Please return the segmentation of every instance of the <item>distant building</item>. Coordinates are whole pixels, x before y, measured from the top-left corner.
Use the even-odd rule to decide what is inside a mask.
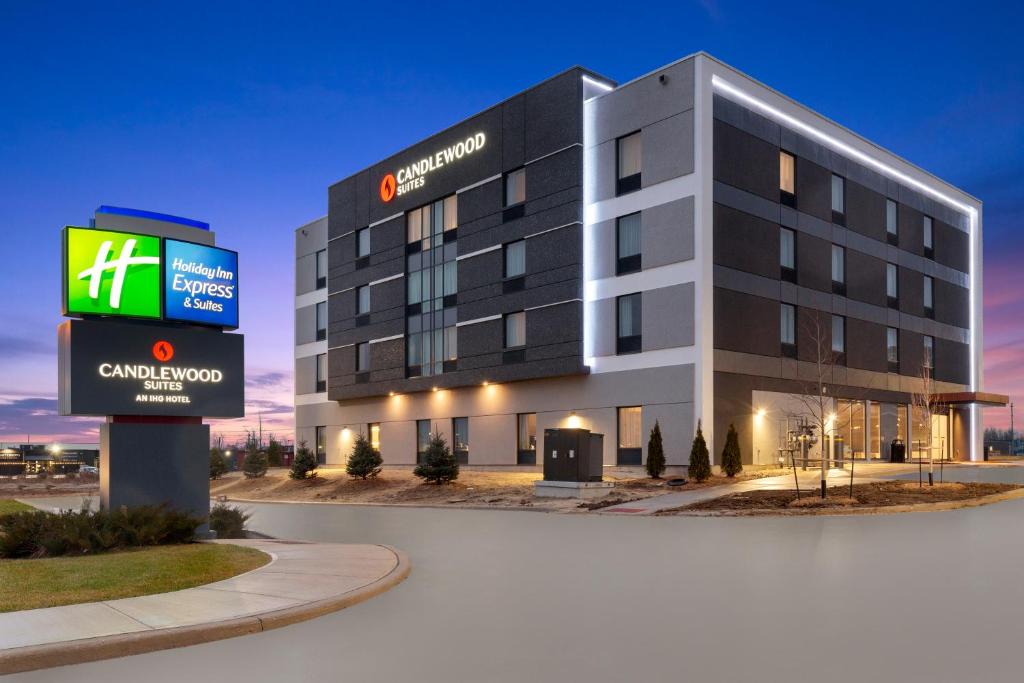
[[[50,473],[60,473],[77,472],[81,465],[97,466],[99,458],[99,444],[70,443],[68,444],[23,443],[19,444],[0,444],[0,476],[13,476],[25,474],[36,474],[42,471]]]

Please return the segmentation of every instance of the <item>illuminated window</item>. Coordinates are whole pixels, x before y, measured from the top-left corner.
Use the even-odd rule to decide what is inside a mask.
[[[784,151],[780,151],[779,156],[780,178],[780,191],[791,196],[795,195],[795,160],[794,156]]]
[[[327,353],[316,355],[316,391],[321,392],[326,391],[327,375]]]
[[[616,225],[617,275],[634,272],[641,270],[641,213],[638,212],[617,218]]]
[[[456,354],[454,332],[446,332],[447,328],[454,328],[458,289],[457,238],[458,219],[456,194],[407,212],[406,281],[406,363],[408,376],[431,376],[454,370]]]
[[[616,194],[622,194],[640,189],[641,185],[642,152],[641,133],[638,131],[629,135],[618,138],[616,142],[617,158],[617,176]]]
[[[525,275],[526,271],[525,259],[526,259],[526,240],[519,240],[505,245],[504,250],[504,277],[509,278],[519,277]]]
[[[380,423],[369,423],[368,428],[369,440],[372,448],[378,452],[380,449],[380,430],[381,428]]]
[[[642,464],[642,409],[639,405],[631,407],[621,407],[617,409],[618,416],[617,425],[618,438],[617,457],[617,464],[621,466],[634,466]]]
[[[525,328],[526,316],[524,311],[517,312],[505,315],[504,322],[505,348],[510,349],[525,346],[526,342],[525,337]]]
[[[320,250],[316,252],[315,260],[316,262],[316,288],[319,289],[325,288],[327,283],[327,250]]]
[[[526,179],[526,171],[524,167],[506,174],[505,179],[505,207],[516,205],[524,202],[526,197],[525,187]]]
[[[536,464],[536,413],[517,414],[517,464],[524,465],[531,465]]]

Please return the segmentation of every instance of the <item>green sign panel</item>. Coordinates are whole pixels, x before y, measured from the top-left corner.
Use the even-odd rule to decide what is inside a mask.
[[[111,315],[157,319],[161,317],[161,238],[154,236],[68,226],[64,231],[64,315]]]

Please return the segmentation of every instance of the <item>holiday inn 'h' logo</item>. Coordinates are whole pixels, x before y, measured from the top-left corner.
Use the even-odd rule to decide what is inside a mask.
[[[159,318],[161,314],[160,238],[153,236],[83,228],[67,227],[65,231],[65,312],[69,314],[88,314]]]

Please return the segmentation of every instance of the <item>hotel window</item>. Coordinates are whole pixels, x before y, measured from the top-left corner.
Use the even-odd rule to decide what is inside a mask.
[[[934,317],[934,282],[932,277],[925,275],[923,278],[923,300],[925,315],[932,318]]]
[[[326,426],[315,426],[315,453],[318,465],[326,465]]]
[[[924,369],[933,371],[935,367],[934,360],[934,337],[930,336],[923,336],[923,354],[922,365]]]
[[[457,417],[452,419],[452,450],[459,464],[468,464],[469,452],[469,424],[468,417]]]
[[[893,199],[886,199],[886,225],[887,239],[889,243],[894,245],[898,244],[898,205]]]
[[[780,306],[780,340],[782,347],[782,353],[786,356],[795,357],[796,353],[796,311],[794,305],[783,303]]]
[[[845,354],[845,317],[837,315],[832,315],[832,322],[831,349],[835,354]]]
[[[781,203],[793,206],[795,202],[795,157],[787,152],[780,150],[779,156],[780,178],[780,199]]]
[[[831,248],[831,267],[832,289],[835,294],[845,295],[845,248],[841,246],[833,244]]]
[[[536,465],[536,413],[517,414],[517,464],[522,465]]]
[[[455,327],[458,285],[457,270],[457,199],[455,195],[450,196],[410,211],[407,216],[406,281],[406,354],[407,376],[431,376],[454,370],[457,356]]]
[[[616,274],[620,275],[641,270],[641,213],[637,212],[625,216],[619,217],[616,222],[616,251],[617,257]]]
[[[616,191],[617,195],[639,190],[641,185],[642,150],[641,133],[638,131],[632,134],[616,139],[616,153],[617,176]]]
[[[505,349],[515,349],[525,346],[526,342],[525,336],[526,332],[525,324],[526,322],[526,316],[524,311],[504,315],[504,345]]]
[[[362,373],[370,371],[370,344],[366,342],[355,344],[356,366],[356,373]]]
[[[316,288],[319,289],[325,288],[327,284],[327,249],[317,251],[315,256],[316,264]]]
[[[417,464],[423,463],[425,459],[425,455],[430,444],[431,438],[431,424],[430,420],[416,420],[417,443],[416,460]]]
[[[370,228],[366,227],[356,231],[356,258],[362,258],[368,256],[370,253]]]
[[[370,286],[367,285],[356,287],[356,311],[357,315],[363,315],[369,313],[370,309]]]
[[[794,231],[787,228],[780,228],[780,275],[781,279],[791,282],[796,283],[796,251],[795,247],[796,235]]]
[[[381,427],[380,423],[370,423],[368,426],[368,434],[371,447],[376,451],[380,452],[380,431]]]
[[[519,240],[505,245],[504,250],[504,276],[506,279],[524,276],[526,272],[526,244],[525,240]]]
[[[618,296],[616,303],[617,309],[617,337],[616,350],[617,354],[635,353],[642,350],[642,301],[640,293]]]
[[[923,216],[923,244],[925,256],[932,259],[934,255],[933,234],[933,219],[929,216]]]
[[[327,337],[327,302],[320,302],[316,304],[315,313],[315,320],[316,328],[315,339],[318,341],[324,341]]]
[[[322,392],[326,391],[327,377],[327,353],[316,355],[316,392]]]
[[[845,212],[845,179],[838,175],[833,174],[831,180],[831,203],[833,218],[833,222],[843,224]]]
[[[886,290],[889,308],[898,308],[898,270],[896,265],[891,263],[886,263]]]
[[[642,464],[642,447],[641,443],[642,419],[642,408],[638,406],[618,408],[618,435],[617,464],[621,466],[638,466]]]
[[[887,360],[890,372],[899,372],[899,354],[898,331],[896,328],[888,327],[886,331],[887,348],[886,352],[887,356]]]
[[[526,175],[526,168],[521,168],[505,175],[504,192],[504,207],[510,207],[525,202],[526,195],[525,191]]]

